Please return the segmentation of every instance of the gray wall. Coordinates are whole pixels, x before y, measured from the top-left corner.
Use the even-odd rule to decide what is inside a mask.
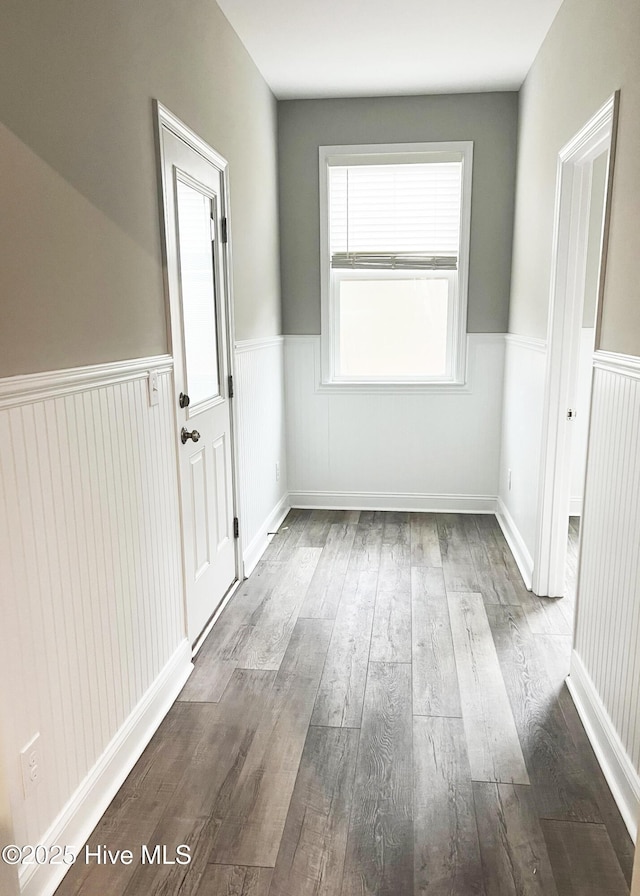
[[[283,331],[288,334],[320,334],[319,199],[318,174],[318,145],[474,140],[474,152],[468,326],[470,332],[504,332],[507,328],[512,239],[517,127],[517,93],[462,94],[461,95],[288,101],[278,103],[281,262]]]
[[[616,0],[615,4],[596,0],[565,0],[525,81],[521,92],[516,217],[514,241],[512,293],[509,327],[510,332],[544,338],[547,334],[547,324],[557,155],[560,149],[586,122],[616,89],[621,88],[621,99],[609,250],[603,309],[601,348],[629,354],[640,354],[640,302],[638,268],[640,253],[640,32],[640,3],[636,0]]]
[[[0,179],[0,376],[163,353],[167,350],[152,109],[152,98],[157,98],[229,160],[237,339],[280,334],[279,264],[277,226],[276,101],[214,0],[55,0],[3,0],[0,35],[0,122],[0,155],[4,175]]]

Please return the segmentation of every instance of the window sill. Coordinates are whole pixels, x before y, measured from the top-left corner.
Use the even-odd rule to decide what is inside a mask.
[[[322,393],[345,394],[419,394],[423,393],[434,394],[440,393],[449,394],[463,394],[471,391],[468,381],[461,382],[447,381],[436,382],[422,381],[354,381],[322,380],[316,384],[316,392]]]

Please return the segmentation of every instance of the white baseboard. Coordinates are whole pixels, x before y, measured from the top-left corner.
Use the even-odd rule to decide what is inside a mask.
[[[632,764],[589,675],[577,653],[572,651],[570,674],[567,680],[567,685],[604,775],[632,839],[636,843],[640,813],[640,776]]]
[[[38,841],[46,847],[65,844],[78,853],[123,783],[177,697],[194,667],[191,662],[191,648],[186,638],[179,646],[165,667],[108,746],[101,757],[44,836]],[[20,876],[21,896],[52,896],[68,869],[66,865],[34,865],[23,866],[25,873]]]
[[[374,510],[425,512],[488,513],[496,513],[496,496],[476,495],[464,495],[396,493],[350,492],[313,492],[291,491],[289,495],[290,506],[296,508]]]
[[[526,589],[531,590],[532,586],[533,560],[523,539],[514,521],[501,498],[497,497],[497,504],[496,517],[522,576]]]
[[[255,568],[265,550],[270,542],[271,538],[268,533],[277,530],[289,511],[291,506],[290,501],[290,496],[286,493],[269,515],[245,550],[243,555],[244,569],[244,574],[247,578]]]
[[[569,499],[569,516],[581,516],[582,514],[583,501],[581,497],[573,497]]]

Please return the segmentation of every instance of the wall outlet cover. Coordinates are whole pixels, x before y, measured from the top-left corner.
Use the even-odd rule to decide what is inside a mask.
[[[36,786],[40,783],[42,771],[40,733],[38,732],[34,736],[20,752],[23,789],[25,798],[29,797],[32,793]]]
[[[155,369],[149,372],[148,384],[149,392],[149,402],[150,406],[157,406],[159,403],[159,380],[158,373]]]

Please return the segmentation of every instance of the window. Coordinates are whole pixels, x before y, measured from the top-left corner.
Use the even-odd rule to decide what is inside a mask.
[[[464,380],[472,144],[471,143],[320,147],[323,382],[334,384],[461,384]]]

